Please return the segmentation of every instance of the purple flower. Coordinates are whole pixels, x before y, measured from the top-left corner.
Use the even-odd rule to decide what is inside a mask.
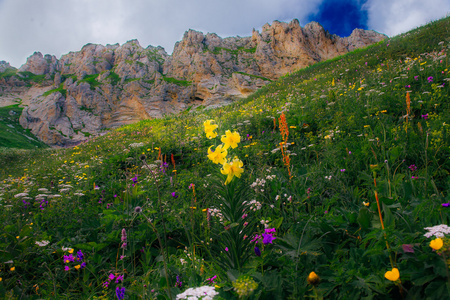
[[[340,172],[345,172],[347,170],[345,169],[340,169]]]
[[[414,78],[417,82],[419,76],[414,76]]]
[[[177,196],[176,192],[172,192],[171,194],[174,199],[178,198],[178,194]]]
[[[110,281],[114,280],[115,276],[115,275],[111,273],[111,275],[110,273],[108,277]]]
[[[258,243],[258,240],[261,238],[257,233],[251,241],[252,242]]]
[[[64,269],[65,271],[69,271],[71,269],[67,266],[65,266]]]
[[[124,299],[125,291],[125,287],[121,287],[123,288],[116,287],[116,295],[118,299],[118,300],[122,300]]]
[[[84,256],[84,255],[81,250],[78,250],[77,253],[77,260],[83,260]]]
[[[103,285],[106,289],[109,285],[109,281],[107,281],[103,283]]]
[[[124,278],[123,275],[120,275],[116,276],[116,278],[115,283],[119,283],[120,280],[122,283]]]
[[[228,247],[225,247],[225,251],[229,252],[227,251],[229,251]]]
[[[178,274],[176,277],[177,282],[176,280],[175,287],[179,287],[180,288],[182,287],[182,283],[181,278]]]
[[[424,114],[426,115],[421,115],[422,118],[426,120],[428,118],[428,114]]]
[[[272,233],[275,232],[275,228],[271,228],[273,229],[267,229],[266,228],[265,233],[262,234],[263,240],[263,244],[266,245],[270,243],[271,245],[273,241],[274,240],[276,239],[273,235]]]
[[[127,240],[126,230],[123,228],[121,234],[121,240],[122,242],[126,242]]]
[[[417,167],[413,164],[408,167],[411,171],[416,171],[417,169]]]
[[[208,283],[212,285],[213,284],[215,284],[214,278],[215,280],[217,277],[217,275],[216,275],[212,277],[205,280],[209,282]]]
[[[274,228],[267,228],[266,230],[265,228],[265,233],[268,234],[276,232],[276,229]]]
[[[259,248],[256,246],[255,245],[254,251],[256,255],[256,256],[260,257],[261,256],[261,252]]]
[[[433,82],[433,77],[431,76],[427,78],[428,82],[431,83]]]
[[[86,262],[82,262],[80,266],[81,270],[82,269],[86,267]]]
[[[137,177],[137,175],[134,175],[136,176],[131,179],[132,180],[134,184],[136,184],[138,180]]]
[[[442,203],[442,207],[449,207],[450,206],[450,202],[448,203]]]

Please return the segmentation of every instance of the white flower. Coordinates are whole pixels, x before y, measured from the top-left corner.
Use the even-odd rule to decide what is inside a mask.
[[[69,247],[64,247],[63,245],[62,250],[65,251],[73,250],[73,249]]]
[[[43,247],[47,246],[50,242],[46,240],[41,240],[43,241],[37,241],[35,242],[38,246]]]
[[[144,145],[144,143],[142,142],[138,143],[135,143],[129,144],[129,147],[132,148],[143,147]]]
[[[179,299],[194,300],[200,299],[205,300],[211,300],[219,293],[215,291],[215,287],[209,286],[202,286],[200,287],[194,288],[190,288],[185,291],[182,293],[177,295],[176,298],[178,300]]]
[[[13,196],[16,198],[28,196],[28,193],[22,192],[24,193],[20,193]]]
[[[429,232],[423,235],[429,239],[431,236],[435,236],[437,238],[443,238],[446,234],[450,234],[450,227],[444,224],[440,224],[442,225],[432,226],[434,227],[429,227],[423,228]]]

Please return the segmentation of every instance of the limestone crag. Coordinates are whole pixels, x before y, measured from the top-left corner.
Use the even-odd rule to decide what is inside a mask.
[[[176,43],[172,55],[168,55],[162,47],[142,47],[136,39],[121,45],[85,45],[79,52],[71,52],[59,58],[35,52],[19,70],[12,75],[11,67],[5,62],[0,62],[0,73],[9,75],[0,77],[0,86],[3,93],[0,97],[0,104],[8,98],[20,99],[25,107],[20,118],[21,125],[29,129],[44,142],[51,145],[64,145],[77,143],[90,135],[95,135],[104,129],[131,123],[144,119],[179,113],[190,106],[216,107],[246,96],[281,76],[312,64],[382,40],[385,36],[372,31],[357,29],[348,37],[343,38],[330,34],[318,23],[312,22],[302,28],[297,19],[287,23],[275,21],[270,25],[265,23],[260,33],[254,29],[250,37],[234,37],[222,38],[213,33],[205,34],[189,29],[180,41]]]

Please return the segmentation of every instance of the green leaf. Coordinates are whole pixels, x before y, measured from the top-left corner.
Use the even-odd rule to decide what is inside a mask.
[[[389,207],[384,203],[382,203],[383,210],[384,214],[384,224],[385,228],[387,227],[391,227],[391,226],[395,227],[395,220],[394,216],[391,211]]]
[[[362,207],[359,212],[359,214],[357,218],[357,220],[360,226],[364,229],[368,229],[371,227],[371,223],[372,215],[369,210],[365,207]]]
[[[231,269],[227,271],[227,274],[230,281],[235,281],[240,275],[240,274],[238,270]]]

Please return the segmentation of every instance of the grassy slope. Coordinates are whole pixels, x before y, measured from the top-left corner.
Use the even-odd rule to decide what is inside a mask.
[[[27,130],[22,127],[19,122],[19,118],[22,110],[18,105],[11,105],[13,106],[0,107],[0,147],[9,148],[25,149],[44,148],[48,148],[45,144],[41,142],[32,134]],[[10,113],[12,111],[16,113],[12,115]]]
[[[142,165],[139,156],[145,153],[148,164],[158,159],[159,150],[169,166],[165,174],[158,175],[169,240],[167,250],[170,255],[171,282],[180,274],[185,282],[183,288],[202,285],[208,277],[218,273],[223,298],[233,298],[231,290],[234,271],[222,267],[217,257],[224,256],[224,252],[202,242],[216,236],[208,231],[203,209],[217,207],[224,177],[206,157],[208,146],[220,143],[219,138],[207,140],[202,130],[204,120],[213,119],[218,125],[219,136],[228,129],[240,131],[242,139],[238,147],[228,151],[244,161],[245,173],[233,182],[249,189],[248,200],[261,201],[262,209],[251,214],[253,221],[267,220],[277,231],[276,246],[264,248],[263,259],[252,257],[244,270],[260,284],[257,292],[263,297],[305,297],[313,294],[305,279],[311,270],[323,277],[318,292],[332,299],[371,297],[383,299],[398,298],[403,291],[383,277],[391,267],[390,258],[400,270],[403,285],[411,297],[439,299],[446,296],[446,274],[440,258],[428,247],[429,239],[424,238],[424,227],[449,223],[448,211],[440,204],[450,202],[448,123],[450,124],[448,55],[450,18],[446,18],[376,45],[310,67],[272,83],[246,99],[220,109],[191,111],[178,116],[146,121],[124,127],[74,149],[21,153],[0,161],[4,192],[0,195],[4,205],[13,205],[0,216],[6,231],[0,242],[2,261],[13,259],[21,273],[3,272],[3,292],[11,291],[18,278],[25,284],[16,294],[32,294],[34,284],[40,285],[40,295],[76,295],[78,290],[85,295],[102,295],[102,284],[110,272],[127,272],[125,284],[129,297],[140,295],[151,298],[153,288],[162,295],[165,280],[156,270],[162,271],[156,236],[147,222],[133,213],[134,207],[141,206],[146,214],[155,220],[158,230],[164,230],[158,213],[160,205],[152,176]],[[88,252],[88,271],[67,274],[62,269],[60,248],[67,245]],[[13,196],[26,189],[33,197],[42,186],[61,197],[45,206],[42,214],[39,203],[25,205]],[[279,132],[280,112],[285,112],[289,129],[291,181],[278,148],[282,138]],[[117,261],[121,228],[127,228],[130,245],[125,254],[129,259]],[[381,230],[374,190],[379,194],[386,230]],[[247,187],[263,177],[268,182],[256,192]],[[51,240],[49,248],[38,248],[33,241]],[[188,260],[194,256],[206,259],[200,271],[199,263]],[[414,245],[415,254],[403,252],[403,245]],[[39,278],[42,273],[52,274],[53,281]],[[139,184],[131,187],[131,178],[138,174]],[[407,90],[411,99],[408,117],[406,100]],[[223,236],[216,243],[221,246],[228,240]],[[190,261],[187,265],[180,264],[180,258]],[[195,183],[195,195],[188,186]],[[73,186],[67,191],[61,192],[65,185]],[[104,292],[113,297],[113,288]],[[386,249],[385,236],[389,242],[390,250]],[[171,164],[172,153],[176,166]]]

